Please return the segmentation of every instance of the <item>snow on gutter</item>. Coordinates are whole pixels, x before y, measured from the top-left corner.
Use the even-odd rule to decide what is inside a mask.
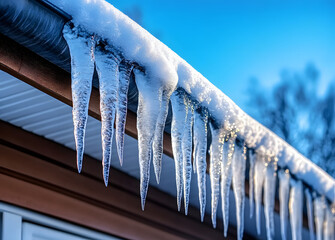
[[[75,136],[78,155],[78,169],[81,169],[88,104],[94,68],[98,72],[100,83],[103,153],[103,173],[107,184],[110,162],[110,148],[113,135],[113,124],[116,120],[116,137],[119,156],[122,164],[124,125],[127,102],[126,98],[130,75],[133,69],[139,94],[138,118],[139,156],[141,174],[141,195],[143,208],[148,187],[150,159],[153,159],[157,181],[159,181],[161,168],[162,138],[169,100],[171,100],[173,113],[171,135],[176,168],[177,196],[178,209],[183,194],[187,213],[191,169],[192,137],[194,142],[194,168],[198,175],[200,210],[203,218],[205,202],[205,179],[207,144],[208,130],[212,135],[210,169],[212,196],[212,222],[216,226],[216,210],[220,193],[220,177],[225,234],[228,226],[228,209],[229,189],[232,181],[237,208],[238,230],[239,239],[243,236],[244,183],[245,175],[239,173],[245,171],[247,154],[250,164],[251,193],[255,195],[256,209],[256,222],[258,222],[263,187],[266,222],[269,239],[273,234],[273,213],[277,168],[281,168],[279,180],[281,205],[287,207],[289,194],[291,219],[294,234],[298,234],[301,225],[302,187],[301,181],[320,195],[327,197],[330,202],[334,202],[335,190],[334,179],[269,130],[250,117],[225,95],[179,56],[141,27],[111,5],[101,0],[80,0],[76,1],[52,0],[50,2],[72,17],[72,22],[65,25],[63,33],[71,52],[72,66],[73,113],[75,128]],[[13,4],[25,4],[25,0],[19,0]],[[284,210],[281,216],[283,220],[287,215]],[[286,180],[293,177],[291,184]],[[289,185],[292,193],[288,194]]]

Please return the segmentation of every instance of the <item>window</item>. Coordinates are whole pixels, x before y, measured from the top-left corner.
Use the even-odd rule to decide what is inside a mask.
[[[121,239],[88,229],[63,221],[56,219],[34,212],[0,202],[1,221],[0,219],[1,227],[1,240],[93,240],[114,240]]]

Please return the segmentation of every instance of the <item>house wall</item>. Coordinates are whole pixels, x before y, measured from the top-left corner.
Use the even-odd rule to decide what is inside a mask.
[[[0,201],[41,213],[91,229],[108,234],[131,239],[217,239],[222,238],[221,229],[214,230],[209,223],[202,223],[192,215],[197,213],[197,209],[191,209],[192,216],[185,216],[175,210],[175,199],[153,188],[147,203],[146,211],[141,211],[138,193],[139,181],[112,168],[113,181],[107,189],[101,182],[101,169],[100,162],[89,157],[85,156],[85,165],[81,174],[77,173],[75,162],[75,152],[63,146],[18,128],[0,120],[0,187],[1,191]],[[231,238],[235,239],[235,229],[231,228],[230,234]]]

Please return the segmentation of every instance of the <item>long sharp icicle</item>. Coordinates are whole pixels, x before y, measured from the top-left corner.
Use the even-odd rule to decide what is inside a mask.
[[[118,153],[120,164],[122,167],[123,162],[124,144],[125,128],[127,112],[127,106],[128,100],[127,96],[128,92],[130,78],[133,67],[133,65],[127,61],[122,61],[119,66],[119,84],[117,96],[118,104],[117,102],[116,117],[116,132],[115,134],[117,151]]]
[[[249,202],[250,214],[250,218],[254,217],[253,216],[254,208],[254,183],[255,165],[255,154],[253,154],[251,150],[248,150],[249,166]]]
[[[265,176],[264,187],[264,208],[266,225],[267,239],[272,239],[274,235],[274,208],[275,202],[276,180],[276,164],[274,160],[272,159],[267,163]]]
[[[322,197],[319,197],[314,200],[314,212],[316,231],[316,239],[318,240],[322,240],[323,226],[325,214],[325,199],[322,195]]]
[[[197,176],[199,195],[201,221],[203,221],[205,212],[206,200],[206,173],[207,165],[206,161],[207,147],[207,131],[208,115],[207,110],[203,109],[198,109],[194,114],[194,150],[195,156],[194,161],[196,161],[197,172]]]
[[[189,214],[188,213],[189,197],[190,191],[190,187],[192,172],[192,130],[194,119],[194,108],[193,104],[189,98],[185,94],[184,105],[185,103],[186,113],[186,118],[183,135],[182,141],[183,157],[183,179],[184,199],[185,215]]]
[[[158,117],[158,110],[160,106],[159,96],[159,92],[155,89],[151,89],[150,82],[143,73],[136,69],[134,70],[136,83],[139,91],[138,96],[137,123],[138,137],[139,155],[140,177],[140,188],[141,202],[142,210],[144,210],[146,197],[148,189],[150,176],[150,163],[152,156],[152,145],[154,137],[155,129]]]
[[[159,108],[155,110],[159,112],[158,113],[155,129],[153,143],[153,165],[157,183],[161,182],[160,181],[161,170],[162,166],[163,146],[163,137],[165,125],[166,120],[168,112],[169,102],[172,91],[171,91],[164,89],[160,89],[159,92],[159,104],[160,102]]]
[[[286,240],[287,236],[287,231],[288,211],[288,206],[289,196],[290,184],[289,186],[290,180],[290,175],[288,170],[284,171],[285,170],[280,170],[278,176],[279,174],[279,192],[280,212],[281,234],[282,240]]]
[[[235,199],[236,207],[237,229],[237,239],[241,240],[243,238],[244,226],[244,212],[245,190],[245,180],[246,158],[246,147],[244,146],[240,147],[236,145],[232,162],[233,180],[233,187]]]
[[[255,187],[255,194],[256,220],[256,224],[257,234],[260,235],[261,229],[261,220],[260,216],[261,212],[262,196],[263,185],[264,181],[265,171],[265,166],[264,162],[263,157],[261,154],[257,154],[256,156],[255,169],[254,181]]]
[[[175,164],[176,183],[177,197],[177,203],[178,211],[180,211],[183,186],[183,151],[182,144],[184,128],[186,121],[186,111],[184,103],[185,93],[179,90],[177,90],[171,95],[172,115],[171,131],[172,147]]]
[[[291,179],[290,182],[291,186],[289,202],[290,221],[291,225],[292,237],[293,240],[301,240],[302,236],[302,226],[303,210],[302,205],[303,207],[303,189],[302,182]]]
[[[87,122],[89,101],[92,88],[92,79],[94,71],[94,37],[82,32],[79,27],[72,27],[72,23],[68,23],[64,26],[63,35],[70,49],[71,61],[71,74],[72,84],[71,82],[73,107],[72,113],[73,117],[75,142],[77,153],[77,164],[78,172],[81,172],[83,159],[84,150],[85,134]]]
[[[114,55],[111,49],[106,45],[100,45],[100,44],[96,46],[95,53],[96,68],[99,79],[100,102],[101,122],[102,125],[101,130],[102,141],[103,157],[102,161],[103,171],[103,176],[106,187],[108,184],[109,174],[111,161],[112,151],[112,143],[114,132],[114,127],[115,115],[117,104],[118,80],[118,70],[119,58]]]
[[[305,189],[306,204],[307,210],[308,224],[309,230],[310,240],[314,240],[315,237],[314,232],[314,225],[313,210],[313,206],[312,197],[310,191],[307,189]]]
[[[222,164],[223,152],[223,146],[224,144],[226,131],[222,128],[215,128],[211,122],[210,126],[212,138],[210,159],[210,170],[211,192],[211,215],[213,227],[216,228],[216,219],[218,203],[220,195],[220,180]]]
[[[324,240],[334,240],[334,222],[333,215],[328,206],[326,209],[325,217],[324,228]]]
[[[221,187],[222,209],[223,217],[224,231],[224,236],[227,237],[228,228],[229,220],[229,196],[232,177],[232,159],[234,152],[236,135],[234,131],[232,131],[227,137],[229,136],[228,140],[225,143],[223,147],[224,148],[224,152],[222,161],[221,180]]]

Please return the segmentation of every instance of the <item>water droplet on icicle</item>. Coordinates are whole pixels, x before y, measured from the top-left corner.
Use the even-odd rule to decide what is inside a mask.
[[[292,235],[292,239],[295,240],[301,240],[302,236],[302,231],[303,205],[303,189],[302,182],[291,179],[290,182],[291,188],[290,192],[289,205],[290,219]]]
[[[237,235],[239,240],[242,239],[244,230],[244,212],[245,190],[245,180],[246,158],[246,147],[244,146],[238,146],[236,143],[234,154],[232,161],[233,181],[233,187],[235,199],[236,207],[237,229]],[[243,142],[242,145],[244,145]]]
[[[133,67],[133,65],[129,62],[124,60],[120,63],[119,68],[119,85],[117,94],[118,104],[117,102],[116,117],[116,132],[115,136],[116,140],[116,145],[120,163],[121,167],[123,163],[124,144],[125,126],[126,122],[127,108],[128,100],[127,96],[128,92],[130,78]]]
[[[226,135],[226,131],[222,128],[215,128],[210,121],[210,126],[212,138],[210,160],[210,170],[211,192],[211,215],[213,227],[216,228],[216,219],[218,203],[220,195],[220,179],[222,166],[223,152],[223,147]]]
[[[290,180],[290,175],[288,170],[284,171],[285,170],[280,170],[279,173],[279,192],[280,212],[281,234],[282,240],[286,240],[287,236],[287,231],[288,211],[288,206],[289,198],[290,184],[289,186]]]
[[[73,117],[75,141],[77,153],[77,167],[79,172],[81,172],[83,159],[84,150],[85,134],[88,115],[89,100],[92,88],[92,80],[94,69],[94,37],[89,35],[81,30],[80,27],[72,27],[70,22],[64,25],[63,35],[69,47],[71,58],[71,81],[73,108],[72,113]]]
[[[194,161],[196,162],[198,187],[199,193],[200,213],[201,217],[201,221],[203,221],[205,212],[206,200],[206,174],[207,164],[206,160],[207,148],[207,133],[208,113],[206,109],[200,108],[195,111],[194,116]]]
[[[101,122],[102,126],[101,129],[102,143],[103,157],[102,161],[103,171],[103,176],[106,187],[108,184],[109,174],[111,161],[112,151],[112,144],[114,132],[114,127],[115,115],[117,104],[117,97],[119,78],[118,65],[120,60],[117,56],[109,46],[102,43],[98,43],[95,49],[95,58],[96,68],[99,79],[100,102]]]

